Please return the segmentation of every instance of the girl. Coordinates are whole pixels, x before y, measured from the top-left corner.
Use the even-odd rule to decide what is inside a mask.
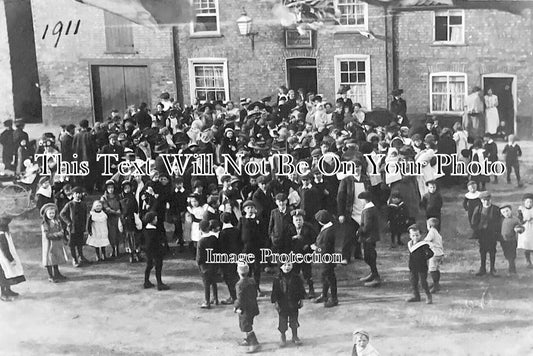
[[[44,177],[40,178],[38,186],[39,186],[35,196],[36,204],[37,209],[41,209],[45,205],[49,203],[53,203],[54,201],[52,192],[52,188],[50,184],[50,177],[46,176],[42,176]]]
[[[520,221],[524,228],[524,231],[518,235],[518,241],[517,248],[525,250],[525,255],[527,263],[527,268],[531,269],[533,266],[531,259],[531,252],[533,252],[533,194],[528,193],[523,196],[523,205],[518,208],[518,217]]]
[[[67,263],[68,259],[64,245],[68,242],[62,225],[59,219],[59,214],[57,206],[51,202],[42,206],[40,210],[40,214],[43,220],[41,225],[42,235],[42,261],[43,265],[47,270],[49,277],[49,282],[55,283],[67,279],[59,271],[58,265]]]
[[[206,211],[206,206],[200,206],[200,201],[197,195],[194,194],[189,197],[189,202],[190,206],[186,208],[189,214],[190,214],[192,219],[191,232],[191,239],[195,252],[196,250],[197,244],[201,237],[201,233],[199,223],[202,219],[204,214]]]
[[[111,257],[119,257],[119,246],[122,241],[122,234],[119,230],[119,220],[121,215],[119,198],[115,192],[115,183],[112,179],[105,182],[105,192],[101,199],[105,212],[107,215],[107,226],[109,242],[112,248],[112,252]]]
[[[87,226],[88,238],[86,244],[95,248],[97,262],[100,261],[105,261],[106,257],[105,249],[110,243],[108,236],[108,217],[103,210],[103,205],[101,201],[94,201],[87,221]]]

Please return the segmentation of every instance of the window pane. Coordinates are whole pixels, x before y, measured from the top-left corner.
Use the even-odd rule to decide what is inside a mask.
[[[357,74],[355,73],[350,73],[349,78],[350,83],[354,83],[357,82]]]
[[[365,62],[363,61],[359,61],[357,65],[358,71],[365,71]]]
[[[462,16],[450,16],[449,19],[449,24],[452,25],[461,25],[462,23]]]
[[[447,41],[448,39],[448,24],[447,17],[443,16],[436,16],[435,19],[435,41]]]
[[[366,77],[365,73],[359,73],[357,77],[357,82],[361,83],[365,83],[366,81]]]
[[[356,65],[357,63],[353,61],[351,62],[349,62],[349,70],[352,71],[356,71]]]
[[[217,31],[217,25],[216,16],[198,16],[197,15],[196,20],[194,27],[194,32],[215,31]]]
[[[439,94],[435,95],[435,93],[432,97],[432,110],[435,111],[447,111],[447,95],[445,94],[441,95]]]
[[[344,83],[348,83],[350,82],[349,79],[348,73],[341,73],[341,82]]]
[[[341,71],[347,71],[348,69],[348,62],[343,61],[340,63],[340,67]]]

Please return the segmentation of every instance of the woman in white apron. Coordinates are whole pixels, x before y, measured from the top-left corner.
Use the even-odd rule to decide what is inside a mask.
[[[5,301],[11,301],[19,294],[11,290],[11,286],[25,281],[25,279],[22,265],[15,248],[8,226],[12,219],[11,217],[3,216],[0,219],[0,285],[1,291],[0,300]]]
[[[533,252],[533,194],[529,193],[524,195],[523,200],[523,205],[518,208],[518,217],[524,228],[524,231],[518,235],[517,248],[525,251],[525,255],[527,263],[527,268],[533,268],[533,265],[531,261],[531,252]]]
[[[498,108],[498,97],[492,93],[492,89],[489,88],[484,98],[485,99],[486,111],[485,119],[486,121],[486,132],[492,134],[496,134],[500,123],[500,121],[497,106]]]

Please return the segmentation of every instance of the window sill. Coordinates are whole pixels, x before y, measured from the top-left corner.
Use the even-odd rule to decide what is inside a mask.
[[[199,32],[197,33],[191,33],[189,37],[192,38],[220,38],[224,36],[221,33],[217,32]]]
[[[104,54],[118,54],[116,55],[123,54],[139,54],[139,52],[135,50],[118,50],[116,51],[105,51]]]
[[[465,47],[468,45],[465,43],[460,43],[442,42],[434,42],[429,46],[436,47]]]
[[[427,114],[429,115],[440,116],[453,116],[462,117],[464,114],[464,112],[431,112]]]
[[[363,31],[368,32],[368,26],[345,26],[333,25],[334,30],[334,34],[361,34],[360,31]]]

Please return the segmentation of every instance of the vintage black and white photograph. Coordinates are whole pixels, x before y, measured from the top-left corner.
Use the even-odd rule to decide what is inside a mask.
[[[412,355],[533,356],[533,0],[0,0],[0,355],[151,356],[182,355],[342,355],[361,356]]]

